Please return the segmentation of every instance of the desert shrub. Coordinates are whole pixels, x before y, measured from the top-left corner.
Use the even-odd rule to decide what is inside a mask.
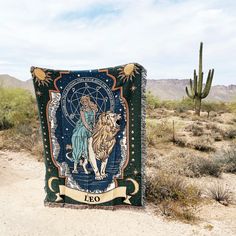
[[[190,126],[185,127],[185,130],[188,131],[192,132],[193,136],[202,136],[204,132],[204,130],[202,126],[202,125],[197,122],[195,123],[188,125]]]
[[[171,140],[173,135],[173,129],[170,123],[166,120],[163,120],[159,123],[154,122],[152,121],[148,121],[147,124],[147,141],[148,145],[154,146],[158,143],[163,142],[167,142]]]
[[[227,139],[232,139],[236,138],[236,129],[229,129],[231,130],[227,130],[224,134],[224,138]]]
[[[225,137],[226,130],[225,132],[225,130],[221,128],[217,125],[213,123],[207,123],[205,126],[205,128],[211,132],[212,136],[212,138],[216,141],[222,141]]]
[[[210,116],[210,112],[217,111],[217,107],[218,107],[215,103],[207,101],[203,101],[202,104],[202,111],[204,111],[208,113],[208,117]]]
[[[220,163],[216,162],[212,159],[198,156],[187,156],[189,157],[185,158],[182,169],[182,173],[188,177],[196,177],[209,176],[218,177],[221,175],[222,171],[222,166]]]
[[[163,108],[170,110],[174,110],[178,113],[182,113],[187,111],[188,110],[193,110],[194,108],[194,104],[192,100],[188,98],[184,98],[180,100],[161,100],[156,96],[154,96],[149,90],[147,93],[147,105],[148,109]]]
[[[207,175],[213,176],[215,177],[219,177],[221,175],[222,171],[222,170],[221,166],[217,163],[216,163],[212,160],[204,159],[206,160],[202,159],[201,162],[200,161],[198,168],[199,166],[199,172],[200,176]]]
[[[180,101],[175,103],[177,104],[176,105],[175,109],[177,113],[180,113],[185,112],[189,110],[193,110],[194,108],[194,104],[192,100],[188,98],[184,98]]]
[[[149,200],[157,204],[165,200],[171,200],[176,201],[189,202],[193,203],[199,196],[199,190],[193,186],[186,183],[181,176],[172,176],[165,173],[161,171],[157,171],[159,172],[153,176],[148,178],[147,183],[146,191],[147,195],[147,200]]]
[[[206,192],[206,195],[212,199],[215,200],[224,205],[227,205],[232,202],[233,198],[233,194],[232,193],[225,185],[218,183],[214,183],[209,187],[208,188]]]
[[[214,161],[219,165],[221,165],[224,172],[236,173],[236,146],[234,145],[231,146],[231,147],[226,150],[222,151],[220,151],[213,156]]]
[[[28,91],[21,89],[16,89],[0,88],[0,130],[4,130],[4,132],[1,132],[1,138],[2,142],[0,148],[4,149],[8,149],[17,151],[23,149],[34,153],[42,161],[42,152],[43,154],[41,135],[39,127],[39,123],[37,110],[36,105],[36,101]]]
[[[11,128],[20,124],[27,124],[32,121],[36,117],[37,113],[35,111],[35,100],[29,92],[25,90],[21,89],[14,89],[0,88],[0,129],[6,129]]]
[[[160,106],[160,99],[159,101],[158,97],[154,96],[149,90],[146,95],[147,101],[147,107],[148,109],[152,109],[159,108]]]
[[[196,143],[193,145],[196,150],[204,152],[208,152],[215,151],[215,148],[214,148],[210,145],[206,143]]]
[[[182,177],[178,176],[173,176],[169,175],[164,172],[159,171],[158,174],[148,178],[146,189],[147,200],[152,203],[156,205],[163,215],[167,216],[172,217],[182,220],[188,221],[192,221],[196,218],[193,211],[193,207],[199,202],[200,198],[200,193],[198,189],[192,185],[186,184]]]
[[[176,138],[175,136],[174,144],[180,147],[184,147],[188,145],[187,140],[186,138],[177,136]]]
[[[161,214],[166,217],[171,218],[175,220],[179,220],[184,222],[187,223],[194,223],[199,219],[196,216],[197,205],[192,205],[182,204],[179,202],[168,200],[164,200],[166,201],[162,201],[158,206],[158,208]]]
[[[215,149],[212,145],[212,140],[209,138],[204,136],[200,138],[198,138],[189,144],[189,146],[195,149],[196,150],[204,152],[211,152],[215,151]]]
[[[209,158],[198,156],[196,156],[188,155],[181,159],[180,160],[181,170],[179,173],[188,177],[198,177],[207,176],[220,177],[223,171],[224,172],[236,173],[236,147],[232,145],[228,150],[220,151],[211,155]]]
[[[3,130],[8,129],[13,127],[13,123],[11,123],[3,114],[3,117],[1,117],[0,124],[0,130]]]
[[[228,107],[229,111],[236,114],[236,101],[230,103],[228,103]]]
[[[174,110],[178,113],[188,112],[186,111],[191,110],[195,109],[194,108],[194,104],[192,100],[188,98],[184,98],[180,100],[166,100],[160,101],[160,107],[165,108],[169,110]]]
[[[230,103],[221,102],[207,101],[203,101],[202,104],[202,111],[204,111],[208,113],[208,118],[210,114],[210,112],[215,112],[219,113],[219,114],[228,112],[230,111],[229,104]]]
[[[157,138],[158,128],[156,124],[151,122],[147,122],[147,142],[149,146],[155,146],[156,142],[157,142]]]
[[[212,132],[221,133],[225,132],[216,124],[212,123],[207,123],[205,127],[207,127],[205,128],[211,131]]]
[[[234,123],[236,123],[236,118],[233,118],[232,121]]]

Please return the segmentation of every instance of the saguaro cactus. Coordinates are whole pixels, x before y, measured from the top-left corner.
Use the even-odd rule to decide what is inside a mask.
[[[186,89],[187,96],[194,100],[195,104],[195,113],[200,116],[201,106],[201,100],[207,97],[210,91],[212,83],[214,73],[214,69],[209,70],[205,87],[203,90],[203,81],[202,62],[202,58],[203,44],[201,41],[200,45],[199,58],[199,69],[198,76],[195,69],[194,72],[194,76],[193,81],[191,78],[190,81],[190,92],[187,86]]]

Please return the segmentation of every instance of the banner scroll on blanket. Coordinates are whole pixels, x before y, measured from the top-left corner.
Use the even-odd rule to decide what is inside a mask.
[[[103,207],[110,206],[144,206],[145,179],[144,162],[146,154],[145,137],[145,102],[146,70],[140,65],[136,63],[130,63],[120,66],[95,70],[57,70],[33,67],[31,69],[38,106],[44,146],[44,160],[46,168],[45,183],[46,196],[44,205],[57,206],[99,206]]]

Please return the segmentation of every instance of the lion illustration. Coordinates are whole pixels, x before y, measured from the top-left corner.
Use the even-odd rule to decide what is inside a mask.
[[[92,135],[82,142],[87,142],[88,160],[80,160],[80,164],[83,168],[85,173],[88,174],[87,166],[89,160],[95,174],[95,179],[100,180],[108,176],[105,172],[108,158],[116,142],[115,136],[119,132],[120,128],[119,122],[121,118],[121,115],[108,111],[102,113],[98,118],[97,122],[94,126],[93,130],[91,130]],[[77,163],[75,159],[69,157],[69,153],[73,152],[75,147],[71,146],[72,145],[67,145],[67,150],[70,149],[73,151],[66,153],[66,157],[72,162],[74,162],[74,168],[73,173],[77,173]],[[98,169],[96,160],[101,161],[101,167],[100,172]],[[73,144],[77,145],[80,141]],[[82,137],[85,138],[87,137]]]
[[[92,137],[88,140],[89,161],[90,161],[92,167],[94,172],[95,172],[95,178],[99,180],[104,178],[108,176],[107,175],[105,171],[109,155],[111,153],[116,141],[115,137],[117,133],[118,133],[120,129],[119,120],[121,119],[121,115],[119,114],[113,113],[110,111],[106,112],[104,112],[99,116],[98,121],[95,126]],[[100,173],[97,166],[96,159],[101,161],[101,168]]]

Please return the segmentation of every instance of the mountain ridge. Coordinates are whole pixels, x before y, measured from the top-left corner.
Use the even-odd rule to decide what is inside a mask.
[[[172,78],[174,79],[147,79],[147,91],[150,91],[154,95],[163,100],[177,100],[181,99],[186,96],[185,89],[186,86],[189,86],[189,79],[178,79]],[[236,85],[232,84],[230,85],[216,85],[212,86],[211,90],[206,100],[217,101],[229,102],[235,100],[236,100]],[[14,77],[7,74],[0,74],[0,86],[11,88],[20,88],[25,89],[29,91],[34,95],[34,89],[33,84],[31,79],[24,81],[18,79]]]

